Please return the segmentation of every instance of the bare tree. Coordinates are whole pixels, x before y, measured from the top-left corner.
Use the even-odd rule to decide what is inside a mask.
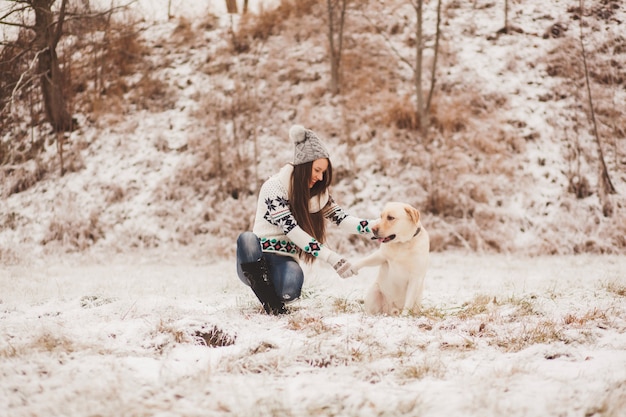
[[[341,75],[340,71],[343,46],[343,38],[346,10],[349,0],[327,0],[328,28],[329,50],[331,69],[331,78],[330,89],[332,94],[336,95],[340,92],[341,82]]]
[[[405,64],[413,71],[413,77],[415,93],[416,113],[416,118],[419,122],[420,133],[424,136],[428,129],[428,116],[436,83],[436,71],[438,56],[440,35],[441,11],[441,0],[438,0],[437,7],[437,18],[433,61],[431,69],[430,85],[427,100],[424,100],[423,79],[423,53],[425,48],[424,44],[423,25],[423,0],[411,0],[410,3],[416,14],[415,41],[415,61],[413,62],[401,53],[393,44],[391,40],[380,26],[366,15],[364,16],[370,23],[374,25],[380,35],[382,35],[393,53]]]
[[[431,71],[431,81],[427,100],[424,104],[422,85],[422,66],[424,46],[423,23],[423,0],[412,0],[412,4],[415,11],[417,20],[416,27],[416,63],[414,71],[415,73],[415,83],[417,111],[420,122],[420,132],[424,137],[428,128],[428,115],[430,108],[436,82],[436,71],[439,47],[441,16],[441,0],[438,0],[437,7],[437,18],[433,61]]]
[[[73,126],[72,119],[68,109],[64,86],[64,76],[60,66],[56,49],[63,32],[63,23],[65,19],[65,9],[67,5],[67,0],[62,0],[60,10],[56,17],[52,10],[53,0],[21,0],[13,2],[23,8],[29,8],[35,12],[35,23],[31,26],[23,25],[34,32],[35,36],[32,46],[37,58],[37,71],[41,85],[44,107],[47,119],[55,132],[62,132],[72,130]]]
[[[229,14],[236,14],[238,13],[238,9],[236,0],[224,0],[226,1],[226,5],[227,11]]]
[[[422,29],[423,13],[423,0],[415,0],[411,2],[415,10],[417,19],[416,26],[416,57],[414,70],[415,76],[414,78],[416,95],[416,105],[417,115],[420,121],[420,131],[423,136],[426,131],[427,126],[422,87],[422,71],[423,49],[423,33]]]
[[[509,4],[508,0],[505,0],[504,3],[504,25],[502,30],[504,33],[508,33],[508,16]]]
[[[2,77],[0,96],[2,116],[9,115],[14,120],[25,117],[24,113],[18,111],[25,98],[32,99],[32,92],[38,88],[41,92],[40,104],[46,119],[56,136],[62,174],[64,170],[63,144],[65,133],[77,127],[71,113],[72,92],[69,57],[62,63],[57,52],[57,48],[66,30],[67,23],[74,19],[74,23],[110,13],[115,9],[123,9],[128,6],[119,6],[101,14],[91,13],[88,0],[80,1],[84,10],[78,12],[70,10],[68,0],[62,0],[58,3],[54,0],[12,0],[10,5],[0,17],[0,24],[13,27],[18,31],[17,39],[2,41],[4,48],[0,54],[0,66],[3,70],[10,69]],[[31,110],[31,125],[39,124]],[[40,145],[31,147],[31,150],[39,149]],[[31,101],[30,108],[34,108]],[[79,4],[76,10],[81,9]],[[36,144],[41,141],[32,141]]]
[[[601,139],[599,135],[597,125],[592,97],[585,49],[584,42],[582,17],[584,13],[583,0],[579,0],[581,16],[579,22],[580,34],[579,38],[581,46],[584,69],[590,116],[593,128],[594,135],[597,147],[598,156],[600,167],[600,182],[599,180],[600,190],[599,195],[602,201],[604,213],[609,217],[612,213],[612,209],[608,198],[608,194],[615,194],[616,190],[610,178],[604,155]]]
[[[440,30],[441,18],[441,0],[438,0],[437,9],[437,15],[436,32],[434,50],[434,54],[432,66],[431,71],[431,80],[429,92],[425,110],[427,114],[430,112],[432,98],[434,90],[436,83],[436,73],[437,65],[439,50]]]

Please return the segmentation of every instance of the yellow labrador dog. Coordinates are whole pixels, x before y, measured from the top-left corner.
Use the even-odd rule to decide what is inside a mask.
[[[380,218],[372,228],[375,237],[380,243],[379,249],[372,254],[356,262],[354,266],[358,270],[363,267],[374,266],[380,266],[377,278],[365,297],[365,309],[367,313],[395,315],[414,311],[419,307],[422,297],[426,272],[429,264],[429,235],[420,222],[420,212],[408,204],[397,202],[390,202],[385,205]]]

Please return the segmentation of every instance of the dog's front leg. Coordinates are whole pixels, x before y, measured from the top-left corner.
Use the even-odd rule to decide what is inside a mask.
[[[424,278],[412,280],[408,285],[404,304],[402,311],[403,314],[414,313],[420,305],[422,297],[424,285]]]
[[[373,253],[355,262],[353,266],[357,271],[364,267],[377,266],[383,264],[386,260],[379,250],[378,250]]]

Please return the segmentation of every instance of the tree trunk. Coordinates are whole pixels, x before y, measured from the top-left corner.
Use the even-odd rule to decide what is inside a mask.
[[[51,6],[55,0],[32,0],[32,6],[35,12],[35,28],[36,36],[34,45],[37,51],[41,52],[38,57],[38,66],[44,102],[44,106],[47,119],[55,132],[72,130],[72,118],[67,108],[67,103],[64,93],[64,81],[63,74],[60,68],[56,51],[56,47],[61,35],[65,9],[68,0],[62,0],[61,11],[58,21],[54,24]]]
[[[327,0],[328,25],[329,52],[331,68],[331,77],[330,88],[332,96],[339,94],[341,83],[340,77],[341,75],[340,71],[343,41],[343,34],[345,19],[345,14],[348,0]],[[337,6],[342,7],[339,12],[339,16],[336,16],[337,12]]]
[[[505,0],[504,17],[504,33],[508,33],[508,0]]]
[[[417,109],[416,109],[420,124],[420,133],[424,136],[427,128],[427,124],[424,106],[424,100],[422,88],[422,72],[423,50],[423,38],[422,19],[423,15],[422,11],[423,7],[423,0],[418,0],[414,5],[417,17],[416,34],[416,55],[415,78]]]
[[[437,9],[437,16],[436,31],[433,62],[431,76],[431,83],[429,92],[426,104],[425,113],[429,115],[430,111],[432,98],[434,92],[436,81],[436,72],[438,57],[440,34],[441,12],[441,6],[442,0],[438,0]]]
[[[609,218],[613,212],[612,204],[608,195],[617,193],[611,180],[605,160],[601,139],[598,131],[590,85],[589,74],[583,37],[583,24],[582,20],[583,12],[583,0],[579,0],[579,4],[581,13],[581,18],[579,22],[580,35],[579,38],[581,46],[584,70],[590,115],[598,154],[599,164],[599,190],[598,194],[603,206],[604,215]]]
[[[226,2],[227,12],[230,14],[237,14],[238,12],[237,4],[236,0],[226,0]]]

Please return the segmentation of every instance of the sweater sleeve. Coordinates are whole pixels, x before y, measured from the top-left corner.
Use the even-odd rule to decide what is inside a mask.
[[[331,196],[326,206],[324,207],[323,212],[324,217],[328,219],[335,224],[342,230],[348,233],[372,236],[371,226],[372,220],[362,219],[352,216],[347,213],[336,203]]]
[[[303,230],[298,224],[291,211],[286,191],[275,185],[268,187],[262,187],[261,195],[266,209],[264,217],[269,223],[280,228],[287,237],[298,247],[303,251],[327,262],[332,262],[336,260],[337,256],[333,251],[325,247],[317,240],[312,236]]]

